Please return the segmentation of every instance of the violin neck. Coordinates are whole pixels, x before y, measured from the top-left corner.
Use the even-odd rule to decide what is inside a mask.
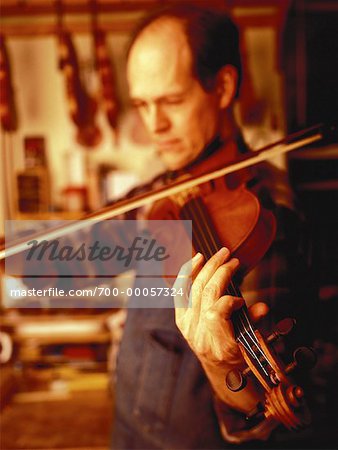
[[[247,307],[244,302],[243,306],[236,311],[232,315],[232,321],[234,328],[235,338],[237,339],[242,336],[243,332],[248,332],[252,333],[254,328],[250,320]],[[242,298],[242,295],[240,290],[233,280],[232,280],[229,285],[224,295],[229,295]]]
[[[256,335],[255,329],[250,320],[247,308],[244,302],[242,307],[234,311],[231,318],[234,330],[235,339],[251,364],[264,382],[265,387],[272,384],[269,368],[271,365]],[[194,219],[195,226],[193,230],[193,244],[195,251],[201,252],[204,256],[206,260],[210,259],[222,246],[218,237],[214,230],[204,205],[199,198],[195,198],[189,201],[186,207],[181,209],[182,219]],[[240,290],[234,280],[231,280],[224,294],[242,298]]]
[[[199,197],[192,197],[188,203],[181,210],[181,219],[195,219],[195,223],[200,224],[193,229],[193,245],[195,250],[203,254],[206,260],[210,259],[222,246],[217,235],[214,231],[214,227],[209,218],[209,215],[203,203]],[[242,307],[233,314],[232,319],[236,338],[240,337],[240,333],[248,330],[252,331],[253,330],[245,303]],[[224,295],[229,295],[242,298],[242,295],[239,288],[233,279],[231,280]]]

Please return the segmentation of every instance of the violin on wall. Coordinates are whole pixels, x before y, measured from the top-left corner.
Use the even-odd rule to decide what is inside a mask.
[[[94,45],[95,66],[97,71],[100,82],[101,98],[104,111],[108,122],[115,134],[115,138],[117,135],[117,131],[119,108],[119,101],[117,93],[117,89],[116,78],[114,68],[109,55],[106,34],[103,30],[99,28],[97,21],[97,7],[96,0],[92,0],[91,4],[92,14],[92,30]]]
[[[17,127],[17,117],[14,98],[14,90],[12,84],[10,63],[8,53],[4,36],[0,35],[0,120],[2,129],[7,132],[12,132],[16,131]]]
[[[79,144],[87,148],[91,148],[95,147],[101,142],[102,134],[95,121],[98,106],[96,100],[89,95],[82,82],[79,64],[75,48],[70,33],[63,30],[62,17],[62,3],[57,1],[58,11],[58,45],[59,67],[63,74],[65,83],[66,95],[68,103],[68,107],[70,116],[77,129],[77,133],[76,138]]]

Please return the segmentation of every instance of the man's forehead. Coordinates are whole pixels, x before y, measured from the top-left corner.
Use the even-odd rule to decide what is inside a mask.
[[[141,46],[144,46],[149,43],[161,42],[166,42],[171,39],[179,45],[187,45],[187,39],[183,23],[179,19],[172,17],[160,17],[155,20],[148,25],[143,29],[135,40],[130,53],[134,50]]]
[[[130,52],[127,65],[127,74],[130,90],[130,94],[133,96],[141,95],[141,91],[153,90],[172,87],[176,84],[180,85],[186,82],[188,77],[191,81],[192,69],[192,57],[189,45],[181,23],[176,20],[160,19],[147,27],[136,40]]]

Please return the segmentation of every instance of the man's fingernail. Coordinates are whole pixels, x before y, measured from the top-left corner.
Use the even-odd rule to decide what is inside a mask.
[[[218,252],[219,255],[224,258],[228,255],[229,255],[230,252],[228,248],[224,247],[222,247]]]
[[[192,262],[196,262],[202,258],[200,257],[204,256],[199,252],[197,252],[192,259]]]

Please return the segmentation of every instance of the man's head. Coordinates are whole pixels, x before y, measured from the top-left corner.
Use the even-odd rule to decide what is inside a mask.
[[[127,73],[131,100],[138,109],[161,157],[168,169],[174,170],[183,167],[193,161],[213,138],[222,131],[225,110],[229,109],[238,93],[241,71],[237,29],[227,15],[192,6],[177,6],[169,8],[146,19],[135,33],[128,52]]]

